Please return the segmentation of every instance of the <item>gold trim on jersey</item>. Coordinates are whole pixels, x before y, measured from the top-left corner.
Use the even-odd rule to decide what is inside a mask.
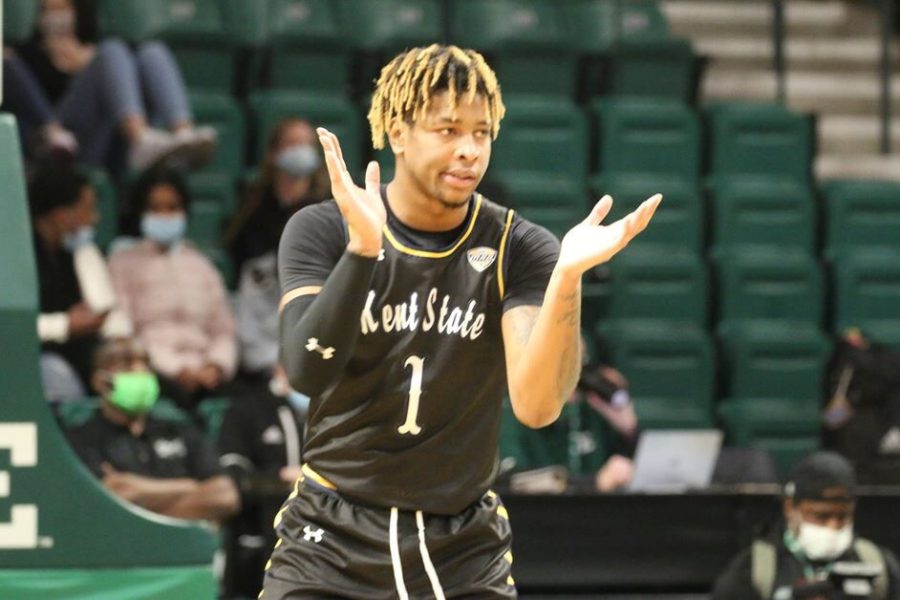
[[[310,467],[307,462],[301,466],[302,473],[318,484],[333,491],[337,489],[337,486],[324,477],[319,474]]]
[[[505,284],[503,276],[503,269],[505,250],[513,216],[515,211],[509,208],[507,215],[504,231],[500,241],[499,256],[497,269],[498,275],[497,279],[499,288],[500,298],[502,300],[505,294]]]
[[[482,203],[483,197],[476,193],[476,199],[474,211],[467,228],[465,232],[452,247],[444,251],[436,252],[410,248],[401,243],[394,235],[386,224],[383,226],[383,232],[385,236],[394,248],[403,253],[418,257],[439,259],[447,257],[451,255],[467,240],[474,228]]]
[[[317,294],[321,291],[323,286],[304,286],[302,287],[296,288],[287,292],[283,295],[279,304],[279,313],[283,310],[285,306],[295,299],[302,296],[309,295],[313,295]]]

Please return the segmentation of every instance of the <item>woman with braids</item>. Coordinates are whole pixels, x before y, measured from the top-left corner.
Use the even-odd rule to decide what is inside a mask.
[[[613,203],[607,195],[559,243],[550,233],[476,193],[505,111],[496,77],[479,53],[452,46],[431,45],[402,52],[382,69],[368,116],[376,149],[388,142],[397,160],[394,180],[382,187],[377,163],[369,163],[362,188],[350,179],[337,138],[325,129],[318,129],[335,200],[302,209],[288,223],[279,248],[281,357],[293,389],[311,397],[305,440],[303,475],[274,521],[278,538],[266,575],[262,598],[514,598],[507,510],[490,488],[496,473],[501,400],[506,384],[517,419],[534,428],[554,422],[575,386],[579,374],[580,282],[582,272],[611,258],[647,225],[662,197],[654,196],[625,218],[608,226],[600,225]]]

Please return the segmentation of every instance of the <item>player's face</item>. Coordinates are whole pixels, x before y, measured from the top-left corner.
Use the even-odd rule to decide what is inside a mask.
[[[397,159],[398,171],[404,168],[420,190],[448,208],[457,208],[465,206],[488,167],[491,150],[491,127],[487,102],[480,94],[471,102],[458,102],[456,110],[451,110],[446,91],[432,97],[428,112],[416,122],[402,127],[394,145],[395,150],[400,150]]]

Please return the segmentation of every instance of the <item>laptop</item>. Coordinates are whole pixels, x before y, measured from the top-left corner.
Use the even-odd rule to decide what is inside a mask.
[[[682,492],[689,489],[701,489],[709,486],[723,439],[722,431],[711,429],[709,430],[652,430],[642,432],[637,448],[634,461],[634,475],[627,490],[635,492]]]

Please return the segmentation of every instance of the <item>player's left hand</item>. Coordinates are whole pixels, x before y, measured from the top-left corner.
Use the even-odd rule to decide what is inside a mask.
[[[609,260],[626,246],[637,235],[646,228],[662,199],[662,194],[656,194],[643,202],[634,212],[609,225],[600,225],[612,207],[612,198],[608,195],[602,196],[586,219],[571,229],[563,238],[557,268],[566,273],[580,275],[591,268]]]

